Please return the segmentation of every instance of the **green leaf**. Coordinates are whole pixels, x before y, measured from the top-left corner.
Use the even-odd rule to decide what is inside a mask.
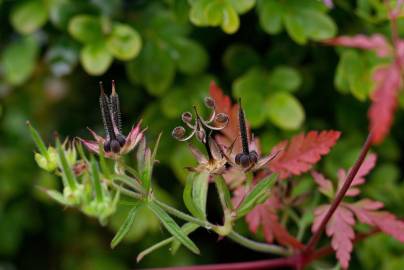
[[[269,78],[269,88],[273,91],[285,91],[292,92],[298,89],[298,88],[301,84],[301,79],[300,75],[297,70],[290,67],[285,66],[281,66],[276,68],[270,73]]]
[[[115,248],[121,241],[130,230],[134,222],[135,218],[140,206],[143,205],[140,203],[136,203],[132,208],[128,214],[125,220],[114,237],[111,242],[111,248]]]
[[[181,228],[184,232],[187,236],[188,235],[200,227],[199,225],[192,223],[185,223]],[[174,239],[171,245],[171,249],[170,247],[171,254],[175,255],[179,248],[180,248],[181,244],[181,242],[175,239]]]
[[[91,75],[95,76],[97,75],[101,75],[106,72],[113,60],[112,56],[108,50],[104,42],[101,41],[97,43],[88,44],[81,50],[80,59],[82,64],[85,71]]]
[[[263,180],[260,181],[253,189],[243,200],[237,210],[237,218],[241,218],[242,217],[252,210],[257,204],[262,202],[263,200],[267,198],[268,193],[271,186],[275,183],[277,175],[276,174],[272,174],[267,178]]]
[[[192,241],[181,229],[171,217],[153,201],[150,201],[147,205],[150,210],[158,217],[164,226],[174,237],[195,254],[199,254],[200,252],[198,248]]]
[[[39,52],[39,47],[36,39],[31,36],[27,36],[16,40],[9,44],[4,50],[1,59],[1,64],[3,71],[4,78],[6,82],[12,85],[20,85],[26,81],[31,75],[34,70],[36,64],[36,60]]]
[[[174,48],[173,54],[179,70],[185,74],[189,74],[191,75],[196,74],[202,72],[206,68],[208,61],[208,56],[206,52],[202,46],[198,43],[189,39],[181,37],[177,37],[172,39],[171,43]]]
[[[333,21],[328,15],[318,11],[311,9],[302,9],[299,14],[299,18],[304,24],[304,30],[307,36],[316,41],[319,41],[333,37],[336,34],[337,28]]]
[[[29,121],[27,121],[27,125],[31,134],[32,139],[33,139],[35,144],[40,152],[42,156],[49,160],[50,158],[48,150],[45,144],[37,130],[31,125]]]
[[[158,249],[163,247],[171,243],[172,243],[170,250],[173,255],[175,254],[181,245],[181,243],[174,237],[170,237],[166,239],[159,242],[139,253],[136,259],[138,263],[140,261],[141,261],[144,257]],[[185,223],[181,228],[182,231],[187,235],[188,235],[197,229],[200,226],[193,223]]]
[[[161,48],[151,42],[145,43],[145,45],[139,56],[134,60],[128,63],[127,68],[128,77],[134,82],[144,84],[149,93],[155,96],[161,96],[166,92],[173,82],[175,74],[175,65],[174,61],[170,56],[168,52],[165,48]]]
[[[205,173],[196,174],[198,173],[192,173],[188,175],[188,176],[184,190],[183,197],[184,202],[187,208],[191,213],[193,215],[201,219],[206,219],[206,203],[208,186],[209,180],[208,182],[209,174]]]
[[[216,176],[215,179],[216,188],[217,188],[219,195],[220,199],[225,205],[226,209],[232,210],[233,209],[233,205],[232,205],[230,192],[227,185],[224,180],[222,176]]]
[[[223,14],[221,26],[224,32],[228,33],[226,34],[231,34],[235,33],[238,29],[240,24],[239,17],[237,13],[232,6],[228,5],[224,5],[223,10],[222,9]]]
[[[233,44],[228,47],[225,52],[223,58],[223,63],[228,72],[231,77],[236,77],[241,75],[247,71],[254,66],[258,65],[260,62],[260,57],[257,52],[250,47],[245,45],[239,44]]]
[[[267,108],[265,108],[265,98],[268,93],[269,87],[268,80],[267,76],[265,72],[259,69],[254,68],[244,75],[236,80],[233,85],[233,95],[238,98],[242,98],[242,104],[249,122],[252,127],[256,127],[261,126],[264,122]]]
[[[87,15],[77,15],[70,20],[68,27],[68,32],[77,40],[83,43],[94,43],[98,42],[103,39],[103,35],[101,22],[101,18],[95,16]]]
[[[335,77],[335,84],[338,90],[344,93],[345,92],[349,91],[358,99],[362,101],[366,99],[371,91],[373,84],[371,76],[372,66],[367,60],[367,59],[357,52],[353,50],[347,50],[342,53]]]
[[[307,41],[307,36],[305,32],[305,20],[297,16],[299,15],[295,13],[289,13],[291,14],[286,14],[283,18],[286,30],[292,39],[299,44],[305,44]]]
[[[131,26],[124,24],[119,23],[115,23],[112,27],[112,31],[109,37],[107,38],[106,43],[108,49],[113,56],[120,60],[126,61],[135,58],[139,54],[142,44],[141,38],[137,31],[134,30]]]
[[[273,95],[269,97],[266,110],[268,116],[272,123],[281,128],[287,130],[291,130],[298,129],[304,121],[305,117],[304,109],[298,100],[293,96],[287,93],[281,92]]]
[[[282,4],[277,0],[258,0],[257,7],[260,25],[267,33],[271,34],[275,34],[279,33],[282,29],[282,15],[283,11]]]
[[[34,32],[43,26],[46,22],[48,17],[48,13],[47,8],[44,1],[40,0],[30,0],[28,1],[22,1],[11,11],[10,16],[10,20],[12,25],[19,33],[24,34],[29,34]]]
[[[235,9],[239,14],[242,14],[247,12],[254,7],[256,0],[230,0],[230,2]]]

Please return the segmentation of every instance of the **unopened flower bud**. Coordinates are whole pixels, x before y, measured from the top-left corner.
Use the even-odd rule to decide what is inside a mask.
[[[185,132],[186,132],[184,127],[180,126],[177,127],[173,129],[175,130],[172,131],[172,135],[175,139],[179,140],[183,138],[184,138],[185,134]]]
[[[210,97],[205,97],[205,101],[204,99],[206,107],[211,108],[209,109],[214,109],[215,107],[215,101]]]
[[[39,153],[35,153],[35,160],[40,168],[41,168],[49,172],[53,172],[57,167],[58,166],[57,161],[57,153],[55,149],[56,148],[50,147],[47,150],[48,160],[46,157]]]
[[[192,114],[189,112],[184,112],[181,117],[182,117],[182,121],[186,123],[188,123],[192,121]]]

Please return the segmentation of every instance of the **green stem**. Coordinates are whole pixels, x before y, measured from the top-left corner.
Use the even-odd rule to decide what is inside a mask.
[[[213,228],[216,228],[217,226],[212,224],[207,221],[201,220],[192,216],[182,212],[158,200],[153,198],[153,201],[161,207],[166,211],[171,214],[183,220],[194,223],[207,229],[210,230]]]
[[[281,247],[276,245],[257,242],[249,239],[241,235],[234,231],[231,231],[227,236],[235,242],[241,245],[256,251],[260,251],[261,252],[275,254],[277,255],[288,256],[292,254],[287,250]]]
[[[123,194],[138,200],[140,200],[144,199],[144,196],[141,194],[134,192],[123,187],[118,185],[117,184],[112,182],[112,186],[118,190]]]
[[[95,160],[93,156],[91,156],[91,162],[92,178],[95,191],[96,197],[97,202],[102,202],[103,200],[103,192],[100,180],[99,170],[98,165]]]
[[[279,246],[275,245],[257,242],[244,237],[236,232],[232,230],[226,235],[235,242],[243,246],[256,251],[273,254],[286,256],[291,255],[289,251]],[[220,231],[222,226],[217,226],[212,224],[207,221],[201,220],[180,211],[154,198],[152,198],[154,202],[170,214],[188,222],[191,222],[196,224],[207,229],[207,230]],[[128,190],[113,183],[111,184],[118,189],[124,194],[128,196],[132,197],[136,199],[143,199],[142,195]]]

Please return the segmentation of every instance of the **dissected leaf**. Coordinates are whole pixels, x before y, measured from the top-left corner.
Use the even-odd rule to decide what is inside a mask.
[[[343,268],[347,269],[348,267],[353,247],[352,241],[355,235],[352,227],[355,223],[355,221],[352,212],[343,206],[339,206],[332,217],[327,224],[326,228],[326,232],[328,236],[332,237],[332,241],[331,246],[336,252],[336,256],[340,263]],[[315,217],[314,222],[312,228],[312,233],[316,232],[325,215],[329,209],[331,205],[322,205],[315,210]]]
[[[372,102],[368,112],[368,116],[370,121],[370,130],[373,134],[373,143],[381,143],[389,132],[393,121],[394,113],[398,104],[398,91],[400,90],[402,82],[400,69],[395,62],[388,66],[380,67],[374,72],[373,76],[376,86],[371,98]]]
[[[249,228],[251,232],[256,233],[261,226],[265,237],[265,238],[268,243],[272,243],[276,239],[277,242],[283,245],[292,247],[297,249],[301,249],[305,246],[291,235],[288,232],[279,222],[276,210],[280,207],[280,203],[276,196],[271,196],[266,202],[257,206],[250,212],[246,216],[246,220],[248,224]]]
[[[135,219],[137,213],[141,204],[142,203],[136,203],[129,212],[125,220],[122,224],[121,226],[114,237],[111,242],[111,248],[112,248],[116,247],[130,230]]]
[[[147,204],[149,209],[153,211],[153,212],[160,220],[166,229],[178,240],[185,246],[195,254],[199,254],[200,252],[198,248],[192,241],[181,229],[176,223],[162,208],[152,201]]]
[[[375,34],[371,36],[366,36],[362,34],[359,34],[355,36],[340,36],[324,41],[324,43],[328,45],[349,47],[370,50],[372,50],[376,52],[378,56],[383,57],[390,55],[392,53],[390,44],[386,41],[385,37],[379,34]]]
[[[339,138],[341,133],[338,131],[329,130],[331,131],[323,131],[321,132],[311,131],[306,134],[308,135],[300,134],[292,138],[290,142],[286,141],[281,142],[273,148],[272,152],[275,153],[279,152],[278,157],[269,163],[269,168],[274,172],[279,173],[279,177],[282,179],[286,178],[292,175],[298,175],[311,169],[311,167],[321,159],[321,156],[326,155]]]
[[[277,175],[276,174],[272,174],[271,176],[263,180],[262,180],[256,185],[254,187],[244,198],[241,202],[242,203],[238,206],[237,213],[237,217],[239,218],[245,215],[249,212],[261,201],[263,201],[262,199],[267,197],[270,187],[275,183]]]

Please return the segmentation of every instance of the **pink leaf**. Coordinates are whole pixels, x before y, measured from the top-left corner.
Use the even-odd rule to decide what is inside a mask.
[[[368,116],[370,121],[370,131],[373,132],[373,143],[381,143],[389,132],[393,121],[393,117],[397,106],[397,100],[398,92],[401,86],[401,80],[400,69],[397,64],[394,63],[390,65],[378,68],[373,74],[373,78],[376,83],[376,88],[371,98],[372,100],[372,104],[368,112]]]
[[[255,207],[251,212],[247,214],[246,218],[249,228],[251,232],[256,233],[261,226],[263,231],[265,239],[268,243],[272,243],[276,239],[277,242],[283,245],[292,247],[296,249],[301,249],[305,246],[291,235],[288,232],[283,226],[279,223],[278,218],[276,211],[280,206],[280,202],[275,196],[271,196],[267,201],[262,204]]]
[[[376,163],[377,158],[377,154],[369,154],[362,164],[355,177],[353,180],[351,185],[349,189],[346,194],[346,196],[350,196],[352,197],[358,195],[361,191],[356,187],[361,185],[366,182],[365,181],[365,177],[374,167]],[[338,189],[339,191],[342,187],[346,179],[347,172],[345,170],[341,169],[338,172]]]
[[[334,189],[331,181],[325,178],[322,174],[315,171],[314,170],[311,174],[314,180],[318,185],[319,187],[319,191],[324,194],[331,197],[333,195],[334,191]]]
[[[279,173],[280,178],[284,179],[292,175],[298,175],[311,169],[313,165],[321,159],[321,156],[327,154],[339,138],[341,133],[338,131],[329,130],[331,131],[323,131],[319,133],[315,131],[308,132],[306,136],[304,134],[300,134],[292,138],[290,142],[285,141],[281,142],[273,148],[272,153],[281,151],[277,158],[269,163],[269,168],[274,172]]]
[[[383,203],[367,199],[362,200],[352,204],[349,204],[349,208],[351,209],[358,219],[362,223],[375,226],[385,233],[390,235],[400,241],[404,243],[404,222],[397,219],[396,216],[386,211],[376,211],[383,207]]]
[[[336,256],[339,261],[341,265],[344,269],[348,268],[352,250],[353,246],[352,242],[355,236],[352,226],[356,223],[355,222],[352,212],[341,204],[334,213],[334,214],[327,224],[326,228],[326,232],[328,236],[332,237],[331,244],[332,248],[336,251]],[[319,226],[330,206],[331,205],[323,205],[316,209],[315,214],[315,219],[312,228],[313,232],[317,230]]]
[[[342,36],[330,39],[324,42],[324,43],[329,45],[340,46],[372,50],[376,52],[378,56],[383,57],[388,56],[392,54],[392,50],[390,45],[383,36],[379,34],[375,34],[371,36],[367,36],[361,34],[354,36]]]

